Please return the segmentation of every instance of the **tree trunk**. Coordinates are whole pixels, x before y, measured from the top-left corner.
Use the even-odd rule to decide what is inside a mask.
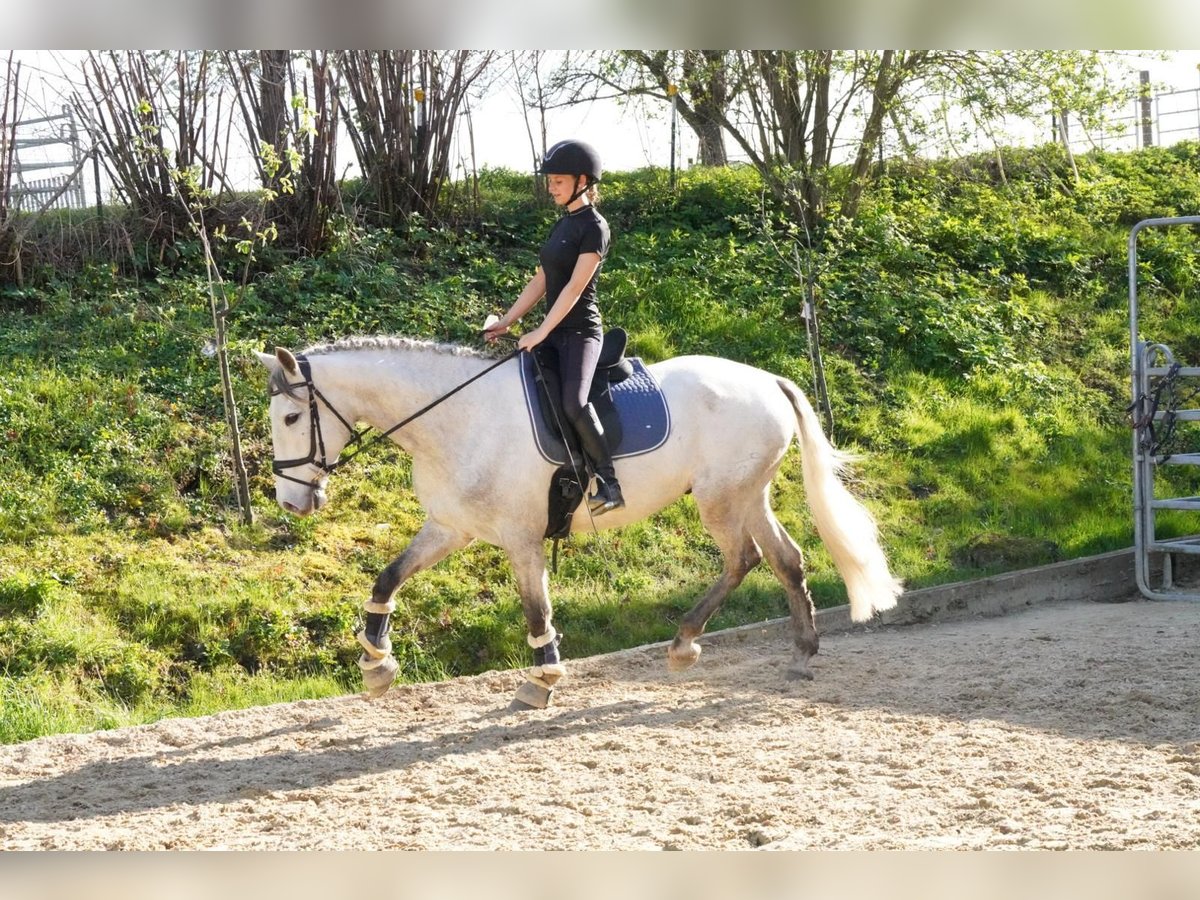
[[[720,116],[730,103],[724,56],[723,51],[685,51],[683,65],[683,80],[691,99],[691,105],[683,104],[680,113],[699,139],[699,164],[707,166],[726,166],[728,162]]]
[[[725,53],[721,51],[690,51],[684,51],[681,69],[684,90],[676,94],[676,110],[699,139],[701,165],[727,165],[728,159],[724,143],[725,113],[730,101],[727,79]],[[625,54],[640,65],[652,76],[657,87],[666,94],[673,81],[668,50],[651,54],[636,50]]]
[[[699,164],[703,166],[728,166],[728,157],[724,143],[724,132],[719,122],[709,119],[704,119],[695,123],[689,123],[695,132],[699,142]]]
[[[841,209],[842,217],[853,219],[856,214],[865,186],[870,165],[881,139],[884,118],[892,106],[910,70],[923,59],[925,53],[915,52],[906,57],[902,55],[898,62],[895,58],[895,51],[887,50],[882,53],[874,85],[871,108],[860,141]]]
[[[286,89],[289,67],[289,53],[285,50],[263,50],[258,52],[260,59],[258,137],[271,146],[279,156],[282,164],[272,183],[267,186],[277,190],[281,179],[291,173],[286,154],[287,140],[287,109]]]
[[[872,106],[860,140],[855,160],[851,169],[849,181],[842,205],[842,217],[853,218],[857,210],[866,181],[866,175],[878,141],[881,134],[883,117],[886,111],[886,104],[884,98],[887,92],[888,78],[894,51],[886,50],[883,54],[873,93]]]
[[[801,194],[803,201],[802,220],[808,228],[823,220],[825,213],[825,187],[827,171],[831,159],[834,129],[830,120],[830,102],[832,51],[819,51],[811,62],[806,78],[810,94],[812,111],[812,145],[809,165],[804,169],[801,184]]]
[[[814,111],[813,115],[812,138],[813,149],[811,155],[813,169],[824,169],[829,163],[832,150],[831,146],[832,134],[830,119],[830,100],[832,51],[820,51],[814,61],[808,77],[809,87],[812,93]]]

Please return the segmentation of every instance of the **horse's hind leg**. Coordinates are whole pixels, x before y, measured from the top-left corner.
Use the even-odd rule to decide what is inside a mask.
[[[763,514],[751,527],[751,533],[761,547],[769,565],[785,589],[792,621],[794,646],[792,659],[787,672],[789,678],[812,679],[808,660],[818,652],[819,638],[815,625],[813,601],[807,585],[802,551],[774,516],[764,495]]]
[[[683,618],[675,638],[668,649],[668,668],[672,671],[680,671],[694,665],[700,656],[701,648],[695,641],[703,632],[708,621],[719,609],[729,594],[739,586],[747,573],[763,558],[755,541],[744,529],[741,516],[717,503],[700,506],[701,520],[716,541],[722,554],[724,564],[721,577]]]
[[[553,626],[543,545],[539,536],[527,546],[507,549],[517,583],[528,630],[527,641],[533,650],[534,666],[527,672],[527,680],[517,690],[515,699],[526,706],[541,708],[548,706],[556,684],[565,674],[558,648],[560,638]]]
[[[388,634],[390,627],[390,615],[395,608],[394,595],[404,581],[416,573],[435,564],[452,552],[469,544],[471,537],[428,519],[404,552],[380,573],[373,588],[371,600],[363,605],[367,615],[366,627],[356,636],[364,651],[359,661],[366,690],[373,697],[378,697],[387,691],[396,677],[398,666],[391,653],[391,644]]]

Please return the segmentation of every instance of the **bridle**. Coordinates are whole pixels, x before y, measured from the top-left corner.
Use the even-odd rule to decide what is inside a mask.
[[[285,460],[272,459],[272,471],[276,476],[309,487],[314,487],[344,463],[335,459],[332,463],[328,462],[318,408],[318,400],[323,403],[347,429],[351,436],[347,445],[361,441],[365,433],[356,430],[353,426],[320,391],[313,382],[310,361],[302,355],[295,358],[304,381],[284,384],[281,388],[270,390],[270,396],[286,393],[291,397],[295,389],[305,388],[308,395],[308,410],[310,421],[310,447],[306,456]],[[321,473],[309,482],[288,474],[286,470],[313,464]]]
[[[271,397],[284,393],[292,397],[294,389],[305,388],[308,395],[308,410],[310,421],[310,447],[306,456],[283,460],[272,459],[272,471],[277,477],[312,488],[372,445],[382,441],[398,430],[432,409],[470,384],[522,352],[518,348],[393,426],[365,442],[366,430],[357,430],[320,391],[313,381],[310,361],[301,354],[295,357],[303,382],[285,382],[281,388],[269,391]],[[358,445],[352,454],[344,459],[339,457],[332,462],[328,461],[318,408],[318,401],[324,404],[349,432],[350,436],[345,446]],[[314,466],[320,474],[309,481],[287,474],[286,470],[307,466]]]

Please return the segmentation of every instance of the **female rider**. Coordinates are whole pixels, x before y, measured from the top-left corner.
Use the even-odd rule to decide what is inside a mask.
[[[595,208],[596,187],[602,175],[599,154],[587,143],[568,139],[549,148],[538,171],[546,177],[550,196],[567,212],[555,224],[539,253],[540,265],[507,313],[483,333],[488,341],[496,341],[545,295],[548,310],[540,326],[519,337],[518,348],[529,351],[544,342],[558,351],[563,410],[576,431],[597,480],[596,493],[588,499],[590,510],[597,515],[625,505],[601,424],[588,398],[601,347],[602,327],[595,285],[610,242],[609,224]]]

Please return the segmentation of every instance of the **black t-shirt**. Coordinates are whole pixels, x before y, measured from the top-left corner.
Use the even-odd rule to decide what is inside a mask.
[[[600,254],[601,263],[583,290],[578,300],[554,330],[571,330],[600,333],[601,318],[597,302],[596,285],[600,270],[609,247],[610,233],[608,224],[604,217],[589,204],[577,210],[566,214],[557,221],[540,251],[539,258],[545,276],[547,311],[552,308],[559,295],[569,282],[580,254],[592,252]]]

